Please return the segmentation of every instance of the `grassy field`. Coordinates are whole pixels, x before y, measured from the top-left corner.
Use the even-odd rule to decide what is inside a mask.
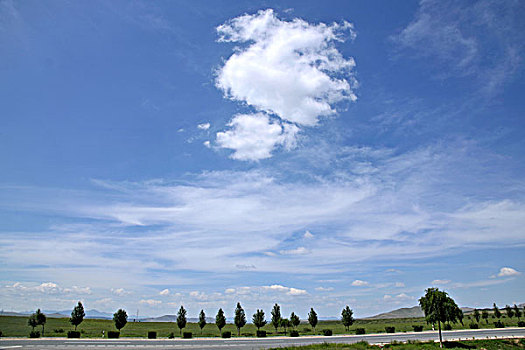
[[[380,349],[407,350],[432,349],[440,349],[439,343],[431,342],[391,343],[393,344],[387,344],[381,347],[379,346],[370,345],[364,342],[353,344],[324,344],[295,347],[286,347],[274,348],[281,350],[301,350],[340,349],[363,350],[373,349],[377,350]],[[451,342],[444,342],[444,348],[451,349],[479,349],[490,350],[525,349],[525,339],[505,339],[499,340],[483,340],[473,341]]]
[[[431,326],[427,325],[423,318],[406,318],[402,319],[380,320],[357,320],[347,333],[340,321],[320,321],[314,332],[308,324],[303,323],[297,327],[300,335],[322,334],[323,329],[331,329],[334,335],[339,334],[355,334],[356,328],[365,328],[366,333],[384,333],[387,326],[393,326],[397,332],[413,331],[412,325],[422,325],[424,330],[430,330]],[[129,322],[121,331],[121,337],[146,337],[148,331],[156,331],[159,338],[167,337],[172,331],[177,338],[180,332],[175,323],[159,322]],[[32,328],[27,325],[27,317],[5,316],[0,316],[0,330],[4,337],[27,337]],[[116,330],[111,320],[104,320],[86,319],[78,328],[82,337],[102,337],[102,330],[106,333],[110,330]],[[67,318],[48,318],[45,327],[45,337],[65,337],[68,330],[74,330]],[[218,329],[214,324],[207,324],[202,333],[203,337],[216,337],[220,336]],[[256,328],[251,323],[241,329],[241,336],[255,336]],[[196,323],[188,323],[184,331],[192,332],[194,336],[201,336],[200,329]],[[266,325],[263,329],[267,331],[268,336],[277,335],[284,335],[282,327],[277,334],[271,325]],[[517,318],[510,319],[501,319],[507,327],[517,326]],[[233,324],[227,324],[223,331],[231,331],[233,337],[237,335],[237,330]],[[453,325],[453,329],[463,329],[469,327],[470,320],[465,320],[465,326],[459,324]],[[494,328],[492,320],[488,324],[480,322],[480,328]],[[40,326],[35,330],[41,330]]]

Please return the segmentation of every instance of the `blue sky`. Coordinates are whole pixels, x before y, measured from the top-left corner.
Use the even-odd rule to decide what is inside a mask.
[[[211,316],[221,307],[232,313],[238,300],[250,314],[280,302],[285,315],[293,311],[304,318],[311,306],[323,317],[337,316],[346,304],[360,317],[415,304],[427,286],[437,286],[448,291],[461,306],[480,307],[524,302],[525,189],[523,71],[525,6],[520,1],[363,1],[343,2],[309,1],[194,1],[94,1],[86,2],[1,0],[0,5],[0,267],[0,308],[7,310],[70,309],[81,299],[89,310],[113,311],[121,307],[148,315],[174,314],[182,303],[194,317],[202,307]]]

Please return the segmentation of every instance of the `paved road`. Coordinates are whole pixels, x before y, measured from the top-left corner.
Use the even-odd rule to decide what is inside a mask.
[[[198,338],[189,340],[177,339],[172,340],[164,339],[153,340],[141,339],[120,339],[116,340],[102,339],[81,339],[77,340],[69,339],[28,339],[22,338],[0,339],[0,349],[87,349],[96,350],[109,349],[113,350],[148,349],[183,349],[202,350],[233,349],[237,350],[260,349],[266,349],[274,347],[306,345],[326,342],[333,343],[353,343],[364,340],[370,343],[387,343],[394,341],[420,340],[425,341],[437,339],[437,332],[376,334],[352,336],[312,337],[305,336],[297,338],[283,337],[222,339],[218,338]],[[507,329],[473,330],[467,330],[443,332],[444,339],[452,340],[463,339],[484,339],[488,337],[492,338],[525,337],[525,328],[505,328]]]

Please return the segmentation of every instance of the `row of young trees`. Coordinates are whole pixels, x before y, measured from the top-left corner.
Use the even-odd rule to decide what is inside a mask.
[[[523,314],[519,307],[514,303],[513,307],[506,305],[504,309],[507,317],[511,319],[514,317],[518,318],[518,322]],[[481,313],[478,309],[474,309],[472,317],[477,321],[475,322],[480,323],[480,319],[484,319],[488,325],[489,314],[488,310],[482,310]],[[495,303],[493,305],[493,316],[499,320],[502,316],[502,312],[499,309]]]

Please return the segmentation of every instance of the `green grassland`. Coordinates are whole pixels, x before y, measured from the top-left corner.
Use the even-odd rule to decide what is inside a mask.
[[[430,330],[431,326],[426,324],[424,318],[401,318],[397,319],[367,320],[363,319],[357,320],[348,332],[339,321],[320,321],[314,332],[308,323],[301,323],[297,329],[301,335],[307,335],[322,334],[323,329],[331,329],[334,335],[341,334],[355,334],[356,328],[365,328],[367,334],[372,333],[384,333],[387,326],[394,326],[396,332],[413,332],[412,325],[422,325],[424,330]],[[175,323],[161,322],[129,322],[121,331],[121,337],[146,337],[148,331],[156,331],[159,338],[167,337],[173,332],[175,337],[179,337],[179,330]],[[27,317],[11,316],[0,316],[0,330],[4,337],[27,337],[32,328],[27,325]],[[89,337],[94,338],[101,337],[104,329],[106,336],[108,331],[116,331],[112,320],[87,319],[77,328],[81,333],[81,337]],[[45,337],[65,337],[68,330],[73,330],[68,318],[48,318],[45,327]],[[207,324],[202,333],[203,337],[219,337],[220,334],[215,324]],[[201,332],[197,323],[188,323],[184,331],[193,333],[195,337],[201,336]],[[253,324],[247,324],[241,331],[241,336],[255,336],[256,328]],[[268,331],[267,336],[284,335],[284,331],[281,327],[277,333],[271,325],[267,325],[261,329]],[[501,318],[506,327],[517,327],[517,319]],[[233,324],[227,324],[222,331],[230,331],[233,336],[237,336],[237,330]],[[464,325],[458,324],[451,325],[453,329],[467,329],[471,320],[465,319]],[[491,319],[487,325],[483,320],[479,324],[480,328],[494,328],[493,322],[496,319]],[[41,326],[34,330],[41,330]]]
[[[328,343],[313,345],[294,347],[280,347],[274,349],[285,350],[299,350],[340,349],[363,350],[373,349],[377,350],[382,349],[405,350],[434,349],[440,349],[439,343],[431,342],[420,342],[398,343],[385,344],[384,346],[370,345],[364,341],[359,343],[351,344],[328,344]],[[446,342],[444,344],[444,348],[449,349],[480,349],[488,350],[525,349],[525,339],[499,339],[497,340],[478,340],[474,341]]]

